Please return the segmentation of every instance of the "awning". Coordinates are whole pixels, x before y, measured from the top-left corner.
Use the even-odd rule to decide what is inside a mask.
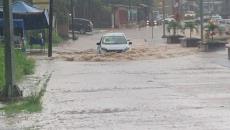
[[[22,1],[18,1],[12,4],[13,8],[13,18],[16,19],[22,19],[24,23],[24,29],[26,30],[30,30],[41,29],[48,28],[49,23],[48,20],[48,15],[47,11],[44,11],[29,5],[26,3]],[[3,18],[3,11],[1,11],[0,14],[0,18]]]
[[[17,28],[24,29],[24,23],[22,19],[14,19],[13,24],[14,28]],[[4,23],[3,19],[0,19],[0,28],[3,28],[4,27]]]

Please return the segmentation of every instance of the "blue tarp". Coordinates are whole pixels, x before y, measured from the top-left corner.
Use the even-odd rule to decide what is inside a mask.
[[[37,8],[33,7],[22,1],[19,1],[12,4],[13,8],[13,18],[16,19],[23,19],[24,25],[24,29],[26,30],[30,30],[41,29],[48,28],[49,23],[48,20],[48,13],[46,11],[40,10]],[[1,11],[0,14],[0,18],[3,18],[3,11]]]
[[[14,27],[15,28],[19,28],[23,30],[24,30],[24,23],[22,19],[14,19],[13,23]],[[3,19],[0,19],[0,28],[3,28],[4,27],[4,23]]]
[[[18,1],[19,2],[15,2],[13,5],[13,13],[35,13],[44,12],[39,9],[34,7],[33,7],[22,1]]]

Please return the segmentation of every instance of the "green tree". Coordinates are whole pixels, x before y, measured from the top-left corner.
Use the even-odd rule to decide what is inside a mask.
[[[57,20],[57,23],[60,24],[64,24],[68,23],[68,21],[70,10],[70,0],[55,0],[54,3],[54,7],[53,11],[54,9],[54,14]]]
[[[207,37],[208,39],[211,35],[212,41],[214,38],[216,28],[218,30],[219,30],[219,26],[212,22],[209,22],[208,25],[205,26],[205,27],[207,30]]]
[[[189,29],[190,33],[190,40],[191,38],[192,33],[195,29],[196,32],[198,32],[198,29],[195,23],[193,22],[185,22],[185,24],[183,28],[183,30]]]
[[[172,29],[173,31],[173,36],[176,36],[176,33],[178,29],[182,29],[182,25],[178,22],[174,21],[170,21],[172,22],[169,22],[167,29],[170,34]]]

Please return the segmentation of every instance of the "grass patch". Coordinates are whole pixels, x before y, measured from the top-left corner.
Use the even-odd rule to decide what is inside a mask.
[[[15,61],[16,67],[15,65],[16,71],[16,80],[18,81],[22,79],[24,75],[26,75],[33,74],[34,72],[35,64],[35,60],[28,58],[25,53],[21,52],[20,50],[16,50],[15,53]],[[5,83],[4,76],[5,72],[4,68],[5,70],[4,63],[4,51],[3,47],[0,47],[0,91],[2,90]]]
[[[59,36],[59,34],[55,32],[52,34],[53,39],[52,37],[53,41],[54,46],[55,45],[57,45],[62,42],[63,42],[63,38]]]
[[[38,112],[42,110],[42,104],[39,96],[32,96],[34,97],[29,97],[25,99],[18,101],[12,101],[6,104],[6,106],[2,108],[0,108],[0,111],[4,111],[7,114],[13,114],[23,112],[27,112],[31,113],[34,112]]]
[[[35,64],[35,60],[27,57],[25,53],[23,53],[19,50],[16,50],[15,56],[16,68],[16,79],[19,80],[25,75],[33,74],[34,72]]]
[[[47,87],[47,85],[50,79],[52,74],[50,73],[45,79],[42,83],[40,82],[37,84],[41,84],[42,89],[41,90],[38,94],[34,94],[33,96],[28,97],[21,100],[14,100],[10,102],[6,103],[4,107],[0,108],[0,111],[4,111],[7,115],[10,115],[19,113],[23,112],[28,113],[40,112],[42,109],[42,97],[43,97]]]

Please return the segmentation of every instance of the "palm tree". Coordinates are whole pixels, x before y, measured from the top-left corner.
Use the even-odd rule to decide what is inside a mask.
[[[193,22],[185,22],[184,29],[183,27],[184,30],[189,29],[190,31],[190,40],[192,36],[192,32],[195,30],[197,33],[198,31],[197,25]]]
[[[173,35],[169,36],[167,36],[167,43],[180,43],[180,38],[184,37],[180,35],[177,35],[177,31],[178,29],[182,29],[182,25],[178,22],[174,21],[172,21],[168,23],[168,25],[167,29],[170,34],[171,30],[173,30]]]
[[[215,33],[214,31],[217,29],[219,30],[219,26],[212,22],[209,22],[208,25],[205,26],[205,27],[207,30],[208,39],[211,34],[211,36],[213,41]]]
[[[173,36],[176,36],[176,33],[178,29],[182,29],[182,27],[180,23],[175,21],[170,21],[168,24],[168,25],[167,29],[170,34],[171,30],[173,30]]]

